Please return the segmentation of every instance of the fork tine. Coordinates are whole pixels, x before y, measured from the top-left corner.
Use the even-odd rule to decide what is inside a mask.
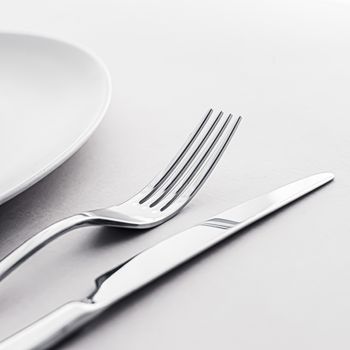
[[[151,188],[150,192],[153,192],[164,182],[177,166],[181,160],[182,160],[189,149],[195,141],[202,130],[208,121],[214,109],[210,109],[203,119],[202,119],[193,133],[191,133],[188,139],[166,168],[153,179],[141,192],[148,188]],[[138,202],[141,204],[145,202],[149,198],[150,194],[149,193],[144,195],[144,197]]]
[[[167,209],[171,205],[181,196],[182,200],[179,204],[183,206],[189,202],[201,187],[215,167],[235,133],[241,120],[241,117],[236,118],[232,123],[232,115],[230,114],[217,136],[201,160],[177,190],[172,192],[172,198],[166,202],[164,201],[160,204],[161,206],[160,210],[163,211]]]
[[[210,154],[222,136],[232,117],[230,114],[228,117],[221,121],[220,125],[218,124],[215,132],[207,143],[206,147],[203,150],[190,165],[182,175],[180,179],[177,179],[177,183],[173,184],[162,190],[160,194],[150,205],[150,207],[155,207],[161,202],[165,203],[176,193],[183,187],[183,185],[188,183],[204,163],[206,159],[210,156]],[[165,204],[161,204],[158,208],[163,206]]]
[[[186,163],[180,171],[178,175],[164,188],[161,188],[156,198],[152,199],[152,202],[150,203],[150,207],[154,207],[164,200],[168,196],[175,193],[182,185],[188,178],[188,175],[192,173],[193,169],[197,169],[198,165],[202,163],[209,154],[209,152],[213,147],[216,143],[226,127],[229,120],[230,116],[223,121],[221,119],[219,124],[218,119],[217,119],[208,132],[208,137],[204,137],[200,145],[202,149],[200,153],[196,152],[193,155]],[[222,111],[219,116],[221,115]]]
[[[191,147],[197,140],[201,140],[200,144],[196,147],[189,159],[191,161],[201,149],[203,145],[205,140],[210,136],[211,130],[222,116],[222,112],[217,116],[213,124],[205,135],[201,137],[202,132],[209,120],[214,110],[210,109],[206,116],[202,120],[196,130],[190,136],[188,140],[184,145],[179,152],[170,163],[166,169],[162,172],[146,186],[142,192],[148,191],[145,194],[144,192],[142,197],[139,201],[140,205],[144,203],[153,196],[168,179],[175,173],[175,177],[177,177],[176,170],[180,168],[180,172],[182,168],[178,166],[184,158],[190,153]]]
[[[179,165],[178,169],[174,172],[174,176],[171,176],[168,181],[164,183],[164,185],[159,188],[158,191],[153,191],[152,196],[149,196],[150,200],[150,207],[154,206],[165,196],[170,192],[172,188],[176,186],[177,183],[179,183],[184,175],[197,161],[200,157],[200,153],[205,148],[209,141],[208,141],[211,136],[214,132],[223,114],[221,111],[219,114],[211,125],[209,129],[205,131],[201,138],[199,138],[200,143],[196,146],[194,150],[190,156],[183,165]],[[156,198],[153,197],[156,192],[157,194]]]

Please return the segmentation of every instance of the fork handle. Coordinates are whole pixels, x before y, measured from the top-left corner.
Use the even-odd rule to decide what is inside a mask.
[[[6,339],[0,343],[0,350],[41,350],[49,348],[76,330],[101,313],[104,309],[99,307],[95,304],[81,301],[73,301],[62,306],[40,319]]]
[[[36,252],[53,240],[72,229],[81,226],[91,224],[91,218],[84,214],[77,214],[59,221],[51,225],[30,238],[0,261],[0,281],[13,271],[17,267],[25,261]]]

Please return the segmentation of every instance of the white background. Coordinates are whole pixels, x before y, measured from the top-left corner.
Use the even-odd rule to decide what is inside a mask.
[[[47,247],[2,283],[0,290],[0,338],[5,337],[68,300],[84,297],[92,291],[94,278],[140,250],[227,208],[286,183],[317,172],[331,171],[336,174],[335,182],[262,222],[112,309],[78,335],[61,345],[61,349],[241,349],[349,349],[350,293],[350,263],[349,182],[350,160],[349,120],[350,116],[350,6],[346,1],[260,1],[256,0],[214,1],[29,1],[1,0],[0,5],[0,29],[41,33],[77,42],[90,48],[105,61],[112,75],[113,91],[112,102],[105,119],[92,138],[75,156],[38,184],[0,207],[0,258],[24,240],[53,221],[76,212],[121,202],[136,192],[170,159],[200,118],[210,107],[242,115],[244,119],[230,146],[215,172],[188,208],[163,226],[141,234],[112,229],[82,229],[70,234]]]

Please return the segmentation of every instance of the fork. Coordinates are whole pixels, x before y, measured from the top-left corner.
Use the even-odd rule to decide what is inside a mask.
[[[162,171],[138,193],[122,204],[100,209],[79,213],[59,221],[46,228],[30,238],[0,261],[0,280],[4,278],[22,263],[36,252],[58,237],[76,228],[85,226],[100,225],[132,229],[146,229],[160,225],[174,216],[192,199],[204,183],[222,155],[230,141],[240,122],[241,117],[233,117],[231,113],[225,117],[223,111],[215,116],[212,109],[210,109],[175,157],[166,168]]]

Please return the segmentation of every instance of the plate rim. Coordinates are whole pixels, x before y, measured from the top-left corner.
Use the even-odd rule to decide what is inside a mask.
[[[112,93],[112,82],[110,73],[105,63],[98,55],[88,48],[76,42],[53,36],[29,31],[14,31],[0,30],[0,36],[5,34],[8,35],[28,37],[39,39],[43,39],[52,41],[69,46],[85,54],[96,63],[104,74],[106,82],[106,94],[105,99],[93,120],[75,140],[65,149],[61,152],[44,167],[35,172],[28,178],[0,194],[0,205],[1,205],[23,192],[41,180],[60,166],[78,151],[87,141],[101,123],[110,105]]]

